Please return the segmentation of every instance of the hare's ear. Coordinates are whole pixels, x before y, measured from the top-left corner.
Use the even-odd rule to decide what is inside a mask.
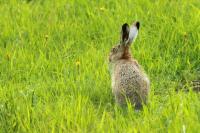
[[[139,22],[135,22],[132,26],[131,24],[129,35],[129,39],[128,44],[129,46],[136,38],[139,30],[140,24]]]
[[[129,35],[130,29],[128,24],[126,23],[122,25],[121,34],[121,44],[126,45],[128,43],[129,39]]]

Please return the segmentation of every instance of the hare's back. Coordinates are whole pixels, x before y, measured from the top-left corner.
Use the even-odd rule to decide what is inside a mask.
[[[116,68],[116,78],[118,85],[119,86],[125,89],[125,88],[130,87],[138,88],[139,87],[141,83],[140,83],[143,77],[141,72],[138,66],[138,65],[133,62],[126,62],[122,63],[119,63]]]
[[[116,86],[117,86],[116,90],[120,92],[123,91],[125,91],[127,95],[132,95],[135,91],[139,92],[141,97],[142,97],[144,101],[146,101],[145,98],[148,94],[150,87],[150,83],[148,78],[139,67],[135,62],[129,62],[127,63],[122,63],[117,66],[116,77]]]

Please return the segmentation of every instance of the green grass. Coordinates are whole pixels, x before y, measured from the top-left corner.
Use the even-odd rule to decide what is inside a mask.
[[[0,132],[115,132],[194,132],[198,132],[200,128],[200,95],[192,91],[189,83],[193,80],[200,80],[200,2],[196,0],[129,0],[125,1],[121,0],[101,0],[97,1],[81,0],[0,0]],[[111,83],[108,68],[108,58],[109,52],[112,46],[118,43],[121,25],[126,22],[131,23],[136,20],[139,20],[141,24],[140,34],[131,48],[133,55],[143,67],[151,81],[151,91],[148,105],[144,107],[143,111],[136,112],[133,108],[129,107],[125,109],[119,107],[115,104],[111,89]],[[188,88],[189,92],[183,91],[184,88]]]

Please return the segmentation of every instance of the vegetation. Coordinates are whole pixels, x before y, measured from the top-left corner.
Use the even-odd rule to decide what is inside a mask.
[[[192,90],[190,82],[194,80],[200,80],[200,2],[196,0],[128,0],[124,1],[120,0],[102,0],[96,1],[82,0],[0,0],[0,115],[0,132],[115,132],[198,132],[200,128],[200,95]],[[151,91],[148,105],[141,111],[135,111],[130,105],[126,108],[120,108],[115,104],[111,89],[111,82],[108,67],[108,58],[109,52],[113,45],[119,42],[119,37],[121,25],[126,22],[131,23],[138,20],[141,24],[139,35],[131,49],[134,56],[143,67],[151,81]]]

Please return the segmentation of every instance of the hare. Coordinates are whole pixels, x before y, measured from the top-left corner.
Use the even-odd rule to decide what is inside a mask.
[[[115,101],[120,105],[124,105],[128,102],[126,101],[129,100],[131,104],[135,106],[136,109],[141,109],[142,107],[142,103],[146,104],[147,102],[148,95],[150,90],[150,82],[148,78],[144,72],[143,72],[141,67],[136,60],[133,59],[131,55],[130,48],[131,43],[132,43],[137,36],[139,30],[140,24],[139,22],[135,22],[130,26],[126,23],[122,25],[121,36],[120,44],[114,47],[111,51],[109,57],[109,68],[111,75],[112,87],[112,91],[115,97]]]

